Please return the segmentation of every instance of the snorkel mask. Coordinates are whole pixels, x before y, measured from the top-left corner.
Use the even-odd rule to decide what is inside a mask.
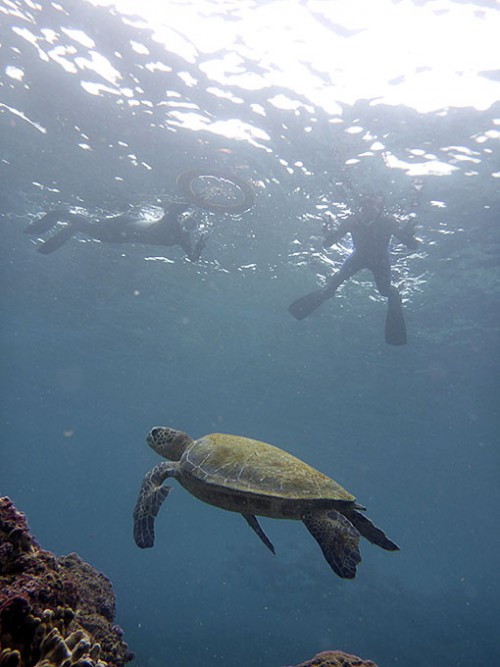
[[[376,217],[382,213],[385,201],[385,197],[381,193],[375,194],[364,193],[359,196],[359,211],[367,216]]]

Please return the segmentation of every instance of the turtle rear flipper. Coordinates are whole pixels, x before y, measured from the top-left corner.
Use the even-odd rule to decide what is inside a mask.
[[[390,540],[382,529],[378,528],[372,521],[358,511],[353,510],[351,511],[346,511],[345,514],[350,522],[352,523],[362,536],[372,543],[386,550],[393,551],[398,551],[400,547]]]
[[[339,577],[351,579],[356,576],[356,566],[361,560],[359,549],[360,534],[352,524],[341,514],[333,509],[324,512],[306,513],[301,519],[320,547],[327,562]]]
[[[171,487],[162,485],[166,478],[174,475],[174,468],[171,462],[162,462],[146,474],[141,486],[138,499],[133,513],[134,525],[134,539],[136,544],[141,548],[149,548],[153,546],[155,537],[154,530],[154,521],[163,502],[171,491]]]

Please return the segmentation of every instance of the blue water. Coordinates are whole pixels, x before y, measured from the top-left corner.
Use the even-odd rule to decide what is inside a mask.
[[[2,3],[0,101],[1,160],[2,436],[0,491],[25,512],[39,544],[61,555],[74,550],[113,580],[119,617],[137,666],[281,666],[297,663],[324,649],[341,649],[376,661],[381,667],[489,664],[498,651],[500,541],[496,525],[499,503],[499,184],[498,103],[484,110],[469,106],[422,113],[405,105],[373,104],[366,99],[344,105],[334,124],[330,113],[292,89],[216,83],[226,95],[214,94],[204,65],[225,53],[184,55],[153,40],[149,31],[110,9],[67,0],[43,7],[20,1]],[[301,523],[262,520],[278,554],[270,555],[241,518],[198,502],[177,485],[158,516],[155,549],[141,552],[132,541],[132,511],[143,475],[160,460],[144,442],[152,425],[171,425],[196,437],[215,431],[241,434],[279,445],[336,479],[368,507],[368,514],[402,547],[399,553],[386,553],[363,540],[357,578],[350,582],[336,578]],[[225,168],[254,184],[257,204],[239,217],[199,212],[211,230],[202,260],[191,264],[178,249],[96,243],[74,238],[49,257],[36,253],[37,240],[23,233],[28,222],[59,204],[84,207],[90,215],[123,211],[130,205],[152,205],[158,196],[176,196],[176,176],[186,168]],[[322,284],[342,259],[338,250],[321,251],[319,207],[333,201],[349,207],[353,190],[383,190],[389,213],[417,215],[419,250],[393,249],[395,280],[404,295],[409,344],[398,349],[383,341],[385,307],[366,272],[360,273],[314,315],[299,324],[286,312],[290,301]],[[123,77],[119,89],[92,94],[80,84],[90,80],[113,86],[88,69],[66,70],[49,51],[70,41],[63,29],[82,30]],[[415,175],[390,166],[378,151],[368,151],[367,132],[412,166],[432,159],[408,152],[419,148],[454,170],[440,175],[423,169],[421,197],[415,198]],[[258,140],[237,139],[189,125],[189,110],[209,122],[236,118],[269,135]],[[274,106],[270,98],[280,93],[297,102],[297,111]],[[86,46],[74,40],[66,58],[90,57]],[[266,66],[242,57],[243,65],[261,75]],[[162,62],[172,71],[149,71],[146,61]],[[231,22],[231,9],[214,2],[224,21]],[[131,47],[131,39],[148,47],[147,57]],[[362,133],[345,132],[352,125],[364,128]]]

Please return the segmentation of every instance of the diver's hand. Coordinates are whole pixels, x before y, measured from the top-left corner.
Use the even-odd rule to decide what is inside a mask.
[[[196,261],[200,258],[201,254],[204,249],[206,245],[206,238],[208,234],[205,231],[200,237],[195,244],[194,248],[192,253],[188,254],[188,258],[192,261]]]
[[[323,221],[322,230],[324,238],[323,243],[323,247],[329,247],[338,240],[337,237],[338,226],[335,217],[328,211],[323,217]]]
[[[415,227],[417,226],[418,222],[416,218],[413,218],[408,221],[405,225],[403,229],[407,232],[413,234],[415,231]]]
[[[203,232],[198,240],[195,246],[199,249],[200,255],[206,246],[206,241],[208,236],[208,232]]]
[[[323,231],[332,231],[337,225],[336,221],[336,217],[330,211],[326,211],[323,215],[322,217],[323,221]]]
[[[414,236],[418,222],[414,217],[406,223],[402,229],[403,235],[403,241],[408,248],[412,249],[416,249],[421,242]]]

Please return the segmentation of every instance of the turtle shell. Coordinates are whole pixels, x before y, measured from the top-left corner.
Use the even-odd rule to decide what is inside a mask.
[[[356,498],[330,478],[282,449],[266,443],[240,436],[216,433],[207,435],[195,441],[184,453],[180,462],[182,474],[204,483],[221,487],[244,494],[256,494],[285,499],[328,499],[354,502]]]

